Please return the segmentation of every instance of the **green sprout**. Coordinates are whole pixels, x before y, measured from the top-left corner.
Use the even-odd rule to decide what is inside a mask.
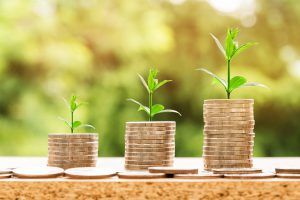
[[[259,83],[247,83],[247,79],[244,77],[240,76],[236,76],[232,78],[231,77],[231,62],[234,56],[238,55],[239,54],[243,51],[257,44],[254,42],[248,42],[244,44],[239,46],[237,41],[235,39],[239,31],[238,29],[228,29],[227,34],[227,36],[225,42],[225,50],[224,48],[219,40],[212,34],[211,35],[220,50],[224,56],[226,60],[227,64],[227,81],[221,78],[209,71],[203,68],[197,69],[202,71],[208,74],[214,78],[215,82],[216,82],[222,85],[225,89],[227,94],[227,98],[230,99],[230,96],[233,91],[238,88],[250,86],[258,86],[268,88],[264,85]]]
[[[142,83],[146,89],[148,93],[148,107],[143,105],[137,101],[133,99],[127,99],[132,102],[133,102],[138,105],[139,105],[138,111],[145,111],[147,114],[149,118],[149,121],[152,121],[153,117],[157,114],[162,113],[170,113],[168,112],[176,113],[181,116],[181,115],[178,111],[169,109],[165,109],[165,108],[163,105],[159,104],[154,104],[153,106],[153,96],[155,91],[162,86],[169,82],[171,82],[171,80],[164,80],[160,82],[156,78],[158,71],[155,69],[150,69],[147,83],[146,82],[144,78],[139,74],[138,75]]]
[[[63,99],[65,102],[70,111],[71,118],[70,122],[63,118],[59,117],[60,120],[64,121],[64,122],[70,129],[72,134],[73,133],[76,128],[88,127],[94,129],[95,129],[95,127],[89,124],[82,124],[82,122],[78,121],[79,120],[74,121],[74,114],[77,109],[83,105],[88,103],[83,102],[79,103],[75,100],[77,100],[77,96],[73,95],[71,98],[69,104],[66,99],[63,98]]]

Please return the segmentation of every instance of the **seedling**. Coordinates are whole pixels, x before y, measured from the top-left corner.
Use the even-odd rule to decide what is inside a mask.
[[[165,109],[165,107],[163,105],[159,104],[154,104],[153,106],[153,96],[155,91],[162,86],[169,82],[171,82],[171,80],[164,80],[160,82],[156,78],[158,71],[155,69],[150,69],[149,72],[147,83],[146,82],[144,78],[139,74],[138,75],[142,83],[146,89],[148,93],[148,107],[143,105],[139,102],[133,99],[127,99],[132,102],[133,102],[138,105],[139,105],[138,111],[144,111],[147,113],[149,121],[152,121],[153,117],[158,114],[163,113],[168,113],[173,112],[171,113],[176,113],[181,116],[181,115],[178,111],[170,109]]]
[[[72,134],[73,133],[76,128],[88,127],[94,129],[95,129],[95,127],[89,124],[82,124],[82,122],[78,121],[79,120],[74,121],[74,114],[77,109],[83,105],[87,103],[83,102],[79,103],[75,100],[77,100],[77,96],[73,95],[71,98],[69,104],[66,99],[63,99],[65,102],[70,112],[71,118],[70,122],[69,120],[68,122],[66,119],[59,117],[60,120],[64,121],[64,122],[70,129]]]
[[[254,42],[248,42],[240,46],[239,46],[237,41],[235,39],[239,31],[238,29],[228,29],[227,34],[227,36],[225,42],[225,50],[224,48],[219,40],[212,34],[211,35],[220,50],[224,56],[227,63],[227,81],[219,77],[208,70],[207,70],[203,68],[197,69],[203,71],[213,77],[216,82],[222,85],[225,89],[227,94],[227,98],[230,99],[230,96],[233,91],[238,88],[249,86],[255,86],[266,87],[265,85],[258,83],[247,83],[247,79],[244,77],[240,76],[236,76],[232,78],[231,77],[231,62],[234,56],[238,55],[239,54],[243,51],[257,44]]]

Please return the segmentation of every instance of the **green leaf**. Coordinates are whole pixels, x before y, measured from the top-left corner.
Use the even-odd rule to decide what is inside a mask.
[[[224,90],[227,90],[227,81],[226,81],[223,79],[214,74],[208,70],[207,70],[203,68],[198,68],[200,69],[196,69],[202,71],[208,74],[214,78],[222,85],[224,85],[222,86],[226,89]]]
[[[246,78],[245,78],[241,76],[237,76],[233,77],[230,81],[230,85],[229,92],[231,92],[235,89],[239,87],[247,82]]]
[[[237,48],[237,41],[236,43],[235,39],[239,31],[238,29],[228,29],[226,38],[225,42],[226,46],[226,56],[227,60],[231,60]]]
[[[80,121],[74,121],[73,124],[73,129],[77,128],[78,127],[82,124]]]
[[[157,113],[175,113],[179,115],[180,116],[182,116],[178,111],[170,109],[167,109],[163,110]]]
[[[211,33],[210,34],[214,40],[217,45],[219,49],[226,58],[226,54],[224,48],[219,40]]]
[[[76,110],[77,106],[77,102],[76,101],[77,98],[74,94],[71,98],[70,103],[70,107],[72,112],[74,112]]]
[[[71,124],[65,119],[61,117],[59,117],[57,118],[61,120],[70,128],[71,128]]]
[[[149,94],[150,93],[149,88],[146,82],[143,77],[139,74],[138,75],[142,83],[147,90]]]
[[[244,84],[239,86],[239,88],[242,87],[247,87],[251,86],[249,87],[254,86],[262,87],[268,89],[270,88],[266,86],[266,85],[258,83],[246,83]]]
[[[247,43],[242,45],[236,49],[233,55],[234,56],[239,54],[245,50],[257,44],[258,43],[253,42],[249,42]]]
[[[127,99],[127,100],[132,102],[138,105],[139,105],[139,107],[138,111],[144,110],[142,111],[145,111],[149,116],[150,114],[150,109],[146,106],[143,105],[137,101],[133,99]]]
[[[160,82],[155,86],[154,90],[156,90],[167,83],[173,81],[171,80],[164,80]]]
[[[155,87],[158,82],[158,80],[156,78],[158,71],[155,69],[151,69],[149,70],[148,81],[148,87],[150,91],[150,93],[153,93]]]
[[[78,126],[78,128],[86,127],[91,128],[95,130],[96,128],[93,126],[89,124],[80,124],[82,125]]]
[[[151,117],[152,117],[164,109],[164,106],[160,104],[156,104],[152,106],[151,109]]]

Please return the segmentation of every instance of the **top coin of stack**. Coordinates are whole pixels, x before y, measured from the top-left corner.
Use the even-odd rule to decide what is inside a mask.
[[[252,167],[252,162],[254,139],[254,133],[253,131],[255,123],[253,113],[253,109],[254,99],[240,99],[236,100],[230,99],[225,100],[205,100],[203,114],[205,124],[204,127],[204,134],[203,151],[204,167],[206,170],[210,170],[214,168],[248,168]]]
[[[98,156],[98,134],[79,134],[48,134],[48,166],[60,167],[65,169],[69,168],[80,167],[95,167],[97,162]]]
[[[154,121],[150,122],[126,122],[125,145],[125,168],[129,170],[145,170],[152,166],[172,166],[175,153],[175,141],[176,123],[172,121]]]

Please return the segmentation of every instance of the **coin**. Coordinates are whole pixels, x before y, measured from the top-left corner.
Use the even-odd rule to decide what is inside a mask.
[[[253,161],[249,159],[250,160],[209,160],[205,159],[204,162],[204,164],[211,165],[230,165],[251,164],[253,163]]]
[[[204,118],[215,117],[246,117],[253,116],[254,113],[252,112],[243,112],[237,113],[237,112],[217,113],[218,112],[214,113],[207,113],[207,112],[205,113],[204,111],[203,116]]]
[[[200,172],[197,174],[176,174],[175,173],[174,178],[183,179],[208,179],[223,178],[223,175],[219,174],[214,174],[210,172]]]
[[[295,168],[289,167],[287,168],[275,168],[276,173],[289,174],[300,174],[300,168]]]
[[[187,167],[181,168],[183,167],[176,167],[172,166],[174,167],[150,167],[148,168],[149,172],[153,173],[157,173],[174,174],[197,174],[198,172],[198,168]]]
[[[77,163],[73,164],[75,163],[61,164],[55,164],[51,163],[49,164],[48,162],[48,166],[55,167],[59,167],[65,169],[73,168],[82,167],[96,167],[96,164],[92,163],[94,164],[89,164]]]
[[[163,156],[125,156],[125,159],[128,160],[138,160],[142,161],[153,160],[173,160],[174,156],[173,155],[169,156],[165,156],[167,155]]]
[[[217,108],[215,109],[235,108],[242,109],[240,108],[245,109],[253,109],[253,104],[219,104],[221,105],[213,104],[204,104],[203,107],[203,109],[208,109]]]
[[[255,125],[209,125],[205,124],[204,126],[204,130],[253,130],[254,126]]]
[[[216,165],[218,164],[214,165],[208,164],[204,164],[204,169],[210,169],[225,168],[252,168],[253,165],[251,164],[222,164]]]
[[[203,152],[203,156],[207,156],[211,155],[218,156],[249,156],[247,155],[252,156],[253,154],[253,150],[243,151],[210,151],[204,150]]]
[[[230,155],[226,156],[228,155],[203,155],[203,158],[207,160],[235,160],[248,159],[252,159],[252,156],[250,155],[238,156]]]
[[[175,148],[171,147],[172,148],[126,148],[125,151],[128,152],[175,152]]]
[[[146,170],[150,167],[158,166],[156,165],[136,165],[130,164],[126,164],[124,165],[125,169],[130,170]],[[169,164],[160,164],[162,165],[158,165],[161,166],[173,166]]]
[[[210,143],[217,142],[252,142],[254,141],[254,137],[239,137],[237,138],[233,137],[221,138],[223,137],[219,138],[215,137],[210,135],[211,136],[208,136],[204,137],[203,141],[206,142]]]
[[[276,177],[280,178],[284,178],[299,179],[300,178],[300,174],[285,173],[278,173],[277,172]]]
[[[74,156],[72,155],[76,156],[93,155],[98,155],[98,150],[88,151],[79,152],[67,151],[61,151],[57,150],[57,151],[48,150],[48,155],[50,156],[54,155],[55,157],[55,155],[62,156]]]
[[[149,156],[173,156],[175,155],[175,151],[155,152],[127,152],[125,148],[125,156],[146,156],[144,157]]]
[[[274,178],[275,176],[275,174],[273,173],[257,173],[255,174],[224,174],[224,178],[237,179],[257,179]]]
[[[96,133],[86,133],[82,134],[78,133],[74,134],[65,134],[51,133],[53,134],[48,134],[48,138],[52,138],[55,139],[55,138],[59,139],[66,138],[73,138],[71,139],[79,138],[77,139],[84,138],[93,138],[97,139],[98,138],[98,134]]]
[[[0,179],[2,179],[11,178],[12,174],[8,173],[10,174],[0,174]]]
[[[236,147],[230,146],[231,147],[221,146],[203,146],[204,151],[205,150],[212,151],[216,150],[221,151],[234,151],[249,150],[253,149],[253,146],[249,146],[251,145],[247,146],[240,146]]]
[[[165,143],[159,144],[129,144],[125,143],[125,148],[161,148],[170,147],[175,148],[175,143],[167,143],[163,144]]]
[[[130,179],[148,179],[161,178],[165,178],[166,176],[165,174],[161,173],[157,173],[141,172],[122,172],[118,173],[118,175],[119,178]]]
[[[164,165],[173,165],[174,161],[173,163],[173,160],[168,160],[162,161],[164,160],[158,161],[159,160],[145,161],[138,161],[140,160],[133,161],[129,160],[125,160],[125,164],[130,165],[130,164],[137,165],[155,165],[153,166],[157,165],[155,166]]]
[[[129,131],[161,131],[172,130],[176,130],[176,127],[175,126],[171,126],[169,127],[137,127],[139,128],[133,127],[126,127],[126,129],[124,130]]]
[[[203,145],[207,146],[216,147],[245,147],[250,145],[253,146],[254,144],[254,142],[208,142],[204,141]]]
[[[159,144],[170,143],[175,142],[175,141],[174,137],[173,139],[157,140],[126,140],[125,138],[125,142],[128,144]]]
[[[208,120],[204,123],[207,125],[216,126],[233,126],[238,125],[236,126],[243,125],[254,125],[255,123],[255,121],[254,120],[234,121],[216,121]]]
[[[98,158],[98,156],[93,155],[89,155],[73,156],[66,156],[50,155],[52,156],[48,159],[51,160],[97,160]]]
[[[48,146],[59,147],[75,147],[73,148],[80,147],[84,147],[89,148],[94,147],[98,147],[98,141],[96,142],[92,142],[86,143],[88,142],[82,143],[60,143],[48,142]]]
[[[64,171],[62,168],[54,167],[20,167],[22,168],[17,168],[13,170],[14,177],[15,176],[19,178],[54,178],[63,175]]]
[[[236,104],[240,103],[245,104],[249,103],[250,104],[254,104],[254,100],[252,99],[207,99],[209,100],[204,100],[204,104]]]
[[[250,116],[238,117],[233,117],[228,116],[224,117],[204,117],[204,122],[213,121],[243,121],[254,120],[254,116]]]
[[[258,173],[262,173],[262,169],[250,168],[233,168],[235,169],[229,168],[224,168],[220,169],[212,169],[213,173],[216,174],[249,174]]]
[[[176,124],[176,122],[174,121],[150,121],[152,122],[146,121],[148,122],[126,122],[126,126],[133,127],[138,127],[151,126],[149,127],[154,126],[154,127],[161,126],[175,126]]]
[[[167,135],[147,135],[139,136],[141,135],[130,136],[126,135],[125,138],[127,140],[154,140],[169,139],[174,139],[175,135],[176,134],[169,134]]]
[[[204,114],[209,113],[229,113],[227,112],[232,113],[253,113],[253,107],[245,108],[230,108],[232,107],[224,108],[209,107],[205,107],[203,110],[203,112]]]
[[[0,174],[7,174],[12,173],[13,170],[12,169],[4,168],[0,168]]]
[[[176,131],[174,130],[167,130],[163,131],[126,131],[126,136],[150,136],[148,135],[154,136],[159,135],[157,136],[162,135],[175,135]]]
[[[97,179],[113,177],[113,176],[117,175],[116,171],[109,169],[104,169],[96,167],[81,167],[79,168],[74,168],[68,169],[65,171],[65,175],[70,178],[83,179]]]

